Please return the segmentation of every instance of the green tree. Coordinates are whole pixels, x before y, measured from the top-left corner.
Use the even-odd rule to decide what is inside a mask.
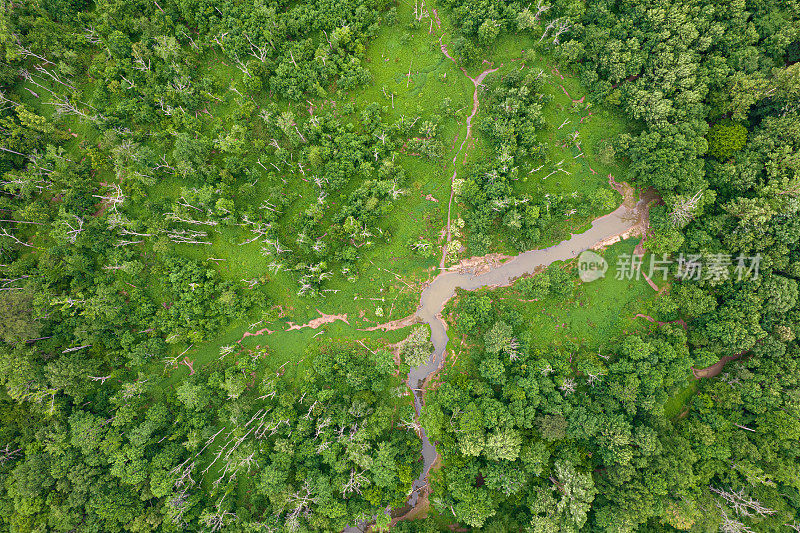
[[[747,130],[742,124],[731,122],[723,122],[712,126],[709,130],[708,135],[709,154],[720,160],[727,160],[742,149],[745,145],[747,141]]]
[[[18,290],[0,290],[0,337],[4,342],[12,344],[35,338],[39,335],[40,325],[33,315],[33,294],[26,289]]]

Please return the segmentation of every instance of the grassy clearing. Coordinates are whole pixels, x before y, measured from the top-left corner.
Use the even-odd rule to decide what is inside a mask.
[[[664,405],[664,414],[667,419],[675,420],[683,414],[684,409],[688,409],[687,404],[694,395],[699,389],[699,380],[692,380],[687,386],[677,391]]]
[[[225,259],[211,264],[227,279],[236,280],[267,276],[266,290],[273,301],[283,303],[291,320],[301,324],[318,316],[317,309],[327,313],[347,313],[352,328],[340,322],[315,330],[286,331],[286,320],[257,324],[251,331],[267,327],[277,333],[244,339],[245,346],[267,345],[278,360],[298,359],[317,334],[356,338],[390,338],[403,335],[358,332],[354,329],[407,316],[416,309],[422,283],[436,275],[437,257],[422,258],[407,247],[408,241],[421,237],[436,242],[446,224],[453,160],[467,131],[463,120],[472,108],[473,83],[440,51],[439,38],[447,45],[451,32],[448,16],[440,17],[442,28],[429,22],[413,29],[411,5],[399,5],[397,25],[383,28],[368,48],[367,62],[373,81],[369,86],[348,93],[344,100],[359,109],[374,101],[382,105],[387,120],[441,114],[439,134],[446,153],[438,164],[416,156],[402,156],[401,163],[406,172],[408,194],[399,198],[381,225],[392,236],[389,244],[379,244],[363,253],[359,275],[355,284],[338,278],[329,282],[324,298],[302,298],[295,296],[293,275],[283,272],[273,275],[266,272],[266,260],[258,254],[258,245],[235,246],[230,236],[215,236],[210,250],[185,245],[177,248],[182,254],[201,260],[210,257]],[[503,36],[488,54],[486,59],[501,70],[489,76],[498,76],[519,68],[540,68],[549,76],[546,88],[553,98],[544,111],[549,126],[539,135],[549,145],[548,162],[566,161],[562,167],[572,174],[560,173],[546,178],[548,166],[515,182],[518,191],[534,194],[590,194],[593,189],[608,187],[607,173],[617,174],[624,168],[615,160],[604,166],[596,156],[604,143],[626,129],[623,120],[606,109],[592,109],[578,102],[586,93],[572,74],[558,70],[547,58],[522,62],[523,51],[534,45],[528,37]],[[645,284],[631,291],[630,283],[607,280],[595,283],[593,290],[578,289],[574,302],[543,302],[525,307],[526,316],[548,344],[574,343],[595,345],[610,331],[619,326],[619,315],[630,302],[651,290]],[[238,339],[259,319],[258,315],[234,325],[227,333],[192,350],[199,364],[216,358],[220,347]],[[462,174],[470,163],[492,155],[482,135],[473,128],[474,143],[457,157],[457,171]],[[587,226],[588,220],[567,219],[555,225],[542,236],[542,246],[554,243]],[[443,100],[450,99],[453,116],[440,111]],[[612,297],[621,290],[630,292],[629,300]],[[230,68],[214,75],[238,76],[238,72]],[[579,134],[580,147],[566,137],[575,132]],[[471,68],[470,75],[475,77],[486,64]],[[457,218],[460,206],[454,205],[453,219]],[[511,251],[500,241],[500,251]],[[565,327],[555,328],[556,323],[567,323]]]

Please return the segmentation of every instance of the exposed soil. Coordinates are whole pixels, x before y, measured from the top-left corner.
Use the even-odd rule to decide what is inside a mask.
[[[290,326],[286,331],[298,330],[300,329],[307,328],[316,329],[324,325],[340,320],[349,325],[347,314],[334,315],[324,314],[317,308],[317,312],[321,315],[320,318],[312,319],[307,323],[302,325],[298,325],[292,322],[286,322]]]
[[[420,320],[415,313],[404,318],[365,328],[358,329],[361,331],[377,331],[375,330],[390,331],[405,328],[420,322]]]
[[[423,519],[427,517],[430,507],[429,494],[430,496],[430,484],[419,490],[419,495],[416,506],[412,507],[407,506],[401,509],[403,514],[392,519],[389,527],[392,527],[401,521],[410,520]],[[430,472],[438,470],[442,464],[441,455],[438,454],[431,468]]]
[[[641,273],[644,278],[650,286],[651,288],[657,292],[661,292],[661,290],[646,273],[642,271]]]
[[[474,256],[467,259],[463,259],[456,265],[449,267],[448,270],[455,270],[460,273],[467,273],[479,275],[498,267],[504,261],[512,258],[512,256],[496,253],[492,253],[484,256]]]
[[[643,243],[646,237],[649,227],[649,207],[655,202],[660,202],[661,198],[654,189],[650,189],[643,191],[637,203],[635,189],[626,182],[617,182],[612,174],[608,174],[609,185],[623,196],[623,205],[630,208],[635,208],[637,216],[637,222],[633,226],[621,233],[609,236],[596,244],[592,249],[602,249],[610,245],[635,236],[641,236],[642,240],[634,250],[634,254],[639,255],[644,255]],[[648,279],[648,282],[654,290],[659,291],[660,290],[657,285]]]
[[[744,351],[734,355],[724,356],[716,363],[708,367],[701,369],[692,368],[692,373],[696,379],[716,377],[721,373],[727,363],[739,359],[750,350]]]
[[[254,332],[245,331],[241,338],[236,343],[241,343],[245,338],[253,336],[259,336],[265,334],[270,335],[276,332],[267,328],[262,329]]]

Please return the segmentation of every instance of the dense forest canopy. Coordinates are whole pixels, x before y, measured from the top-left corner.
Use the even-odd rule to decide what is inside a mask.
[[[551,532],[800,531],[800,96],[800,3],[796,0],[545,0],[287,1],[259,0],[0,0],[0,531],[341,531],[351,527],[414,532],[451,530]],[[674,258],[666,277],[579,282],[574,262],[556,263],[507,287],[458,292],[443,311],[450,337],[444,364],[422,384],[403,379],[408,370],[431,363],[432,331],[413,316],[423,290],[439,273],[472,265],[470,256],[503,257],[561,242],[632,198],[633,187],[648,206],[643,237],[598,250],[608,257]],[[429,474],[419,452],[429,438],[439,457]]]

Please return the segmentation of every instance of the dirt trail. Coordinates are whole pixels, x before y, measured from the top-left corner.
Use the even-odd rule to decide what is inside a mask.
[[[457,159],[467,142],[471,138],[472,122],[479,108],[479,101],[478,94],[479,88],[487,75],[497,71],[500,67],[492,68],[485,70],[476,78],[471,78],[464,67],[459,67],[462,72],[467,78],[471,80],[474,86],[473,99],[473,108],[471,113],[466,119],[466,123],[467,129],[466,134],[453,158],[454,171],[451,177],[451,189],[448,207],[448,213],[446,231],[446,238],[442,253],[440,264],[440,270],[444,272],[446,260],[448,244],[451,240],[451,222],[452,202],[454,197],[453,184],[456,178],[458,169],[457,164]],[[442,36],[439,40],[441,51],[446,57],[457,64],[457,62],[449,53],[446,46],[442,41]],[[463,156],[466,158],[466,151]]]

